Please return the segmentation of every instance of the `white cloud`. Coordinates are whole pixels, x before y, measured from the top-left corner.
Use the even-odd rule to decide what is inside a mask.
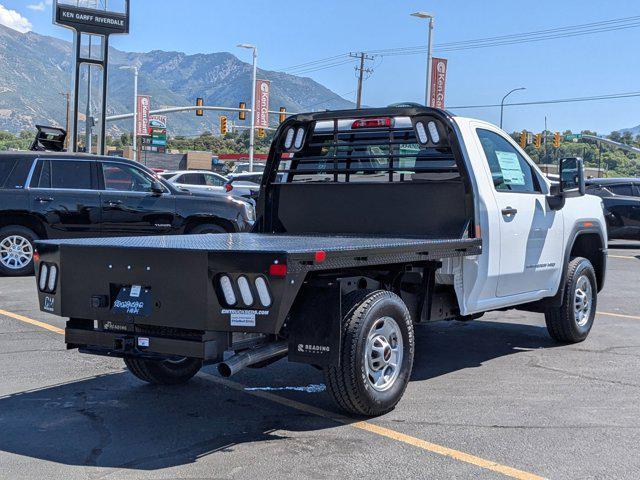
[[[30,21],[19,13],[17,11],[8,9],[1,4],[0,5],[0,24],[18,31],[22,33],[30,31],[32,27],[32,25]]]
[[[52,5],[52,0],[45,0],[43,1],[38,2],[40,3],[31,4],[27,5],[27,8],[34,11],[44,11],[47,7]]]

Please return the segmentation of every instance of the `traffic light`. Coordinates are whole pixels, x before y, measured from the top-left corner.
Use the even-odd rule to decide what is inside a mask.
[[[279,111],[280,111],[279,119],[279,123],[283,123],[286,119],[286,108],[284,107],[280,107]]]
[[[241,110],[238,115],[239,120],[245,120],[246,118],[246,111],[243,110],[246,109],[246,102],[240,102],[239,105],[239,107]]]
[[[528,135],[526,130],[524,130],[521,132],[520,139],[520,144],[521,148],[525,149],[527,145],[527,139]]]
[[[220,116],[219,121],[220,119],[220,132],[222,136],[225,136],[228,132],[228,120],[226,116]]]
[[[266,133],[265,129],[261,128],[259,128],[258,127],[257,132],[259,138],[264,138],[266,137]]]
[[[542,134],[536,134],[535,136],[534,145],[536,149],[541,149],[542,145]]]
[[[559,148],[560,146],[561,139],[561,135],[559,132],[555,132],[554,136],[554,140],[553,144],[554,148]]]
[[[201,107],[204,106],[204,102],[203,98],[197,98],[196,105],[197,107]],[[196,116],[200,117],[204,116],[204,111],[205,110],[199,109],[197,110],[196,111]]]

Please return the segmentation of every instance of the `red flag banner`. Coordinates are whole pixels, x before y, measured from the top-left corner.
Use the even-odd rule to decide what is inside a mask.
[[[138,136],[145,136],[149,135],[150,118],[151,104],[151,100],[150,96],[139,95],[137,99],[137,114],[136,131]]]
[[[269,125],[269,113],[270,85],[270,81],[264,80],[256,80],[256,105],[254,114],[255,116],[255,124],[256,128],[267,128]]]
[[[445,104],[446,79],[447,71],[447,59],[437,58],[432,58],[431,83],[430,106],[434,108],[445,109]]]

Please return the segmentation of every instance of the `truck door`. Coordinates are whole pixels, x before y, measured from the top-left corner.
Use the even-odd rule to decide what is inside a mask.
[[[551,210],[546,199],[546,185],[530,162],[519,150],[511,139],[505,136],[498,130],[485,127],[476,129],[478,140],[493,182],[496,205],[493,215],[497,215],[500,228],[500,244],[499,273],[496,294],[499,298],[532,292],[549,291],[555,289],[561,271],[564,256],[563,245],[563,224],[562,211]]]
[[[151,189],[154,179],[145,171],[132,165],[115,162],[99,162],[99,181],[101,185],[102,219],[103,232],[107,235],[121,236],[134,235],[158,235],[170,233],[174,230],[176,205],[174,196],[168,190],[162,194],[155,194]]]
[[[99,236],[100,232],[100,195],[96,187],[94,179],[95,164],[92,160],[53,158],[38,160],[33,173],[29,190],[30,201],[32,211],[42,219],[49,238],[61,238]]]

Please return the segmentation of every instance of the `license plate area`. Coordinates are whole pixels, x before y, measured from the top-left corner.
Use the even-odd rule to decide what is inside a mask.
[[[130,317],[148,317],[152,314],[153,301],[152,292],[150,287],[139,285],[122,285],[117,289],[117,293],[111,307],[111,314],[124,315]]]

